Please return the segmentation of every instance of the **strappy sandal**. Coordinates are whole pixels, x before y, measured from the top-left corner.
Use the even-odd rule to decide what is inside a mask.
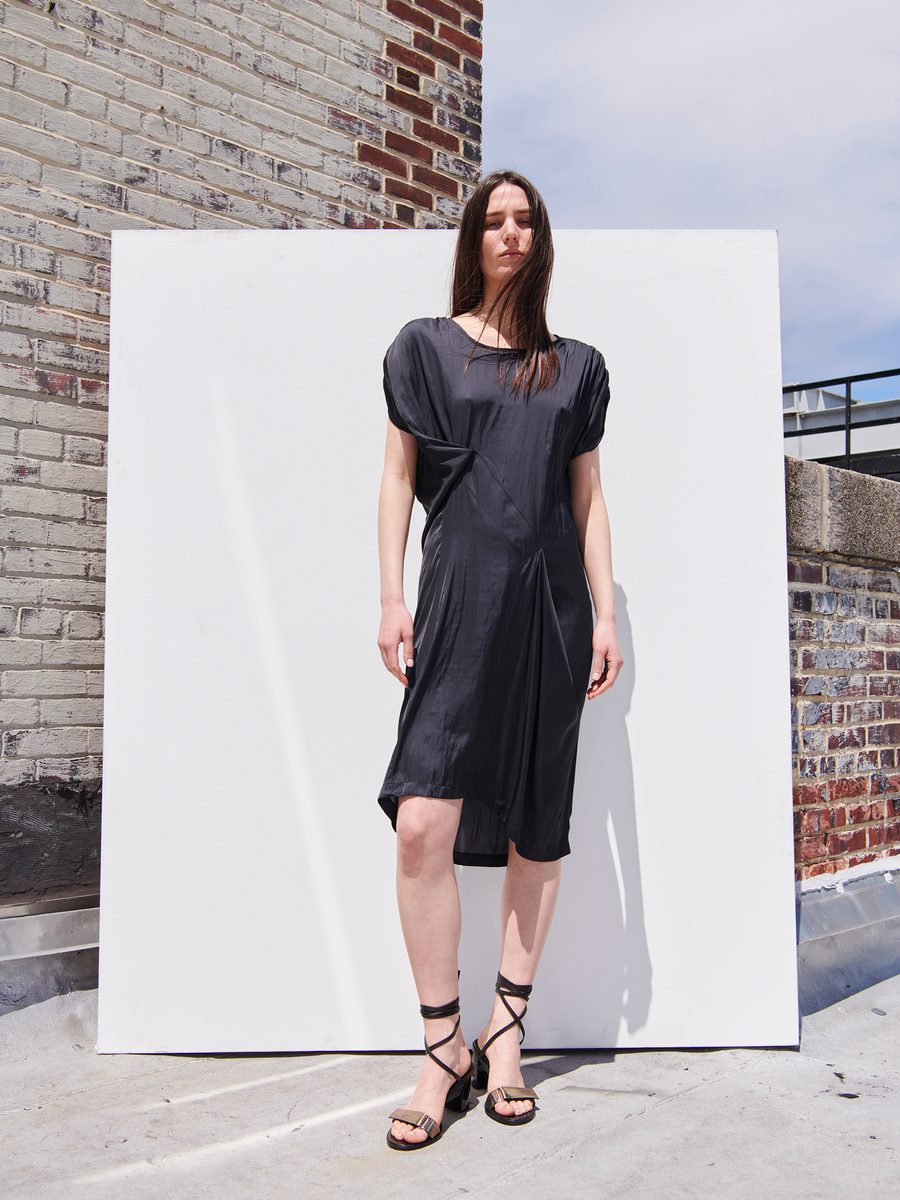
[[[419,1006],[422,1019],[431,1020],[457,1016],[455,1027],[449,1035],[440,1041],[431,1045],[425,1042],[425,1053],[453,1078],[454,1082],[451,1086],[444,1101],[444,1107],[452,1111],[463,1112],[468,1108],[473,1073],[472,1064],[462,1076],[454,1071],[433,1052],[453,1039],[460,1026],[459,1013],[459,997],[454,1001],[442,1006]],[[410,1151],[433,1145],[439,1140],[443,1132],[442,1126],[426,1113],[401,1108],[394,1111],[390,1117],[390,1121],[398,1120],[415,1128],[421,1128],[426,1132],[427,1138],[420,1142],[397,1141],[388,1130],[387,1143],[393,1150]]]
[[[519,1031],[519,1045],[524,1041],[525,1032],[523,1022],[533,985],[516,985],[498,973],[495,990],[513,1019],[489,1038],[482,1049],[476,1040],[471,1044],[474,1068],[473,1085],[477,1090],[487,1088],[490,1066],[486,1053],[492,1043],[498,1038],[517,1026]],[[537,1094],[533,1089],[518,1087],[497,1087],[486,1097],[484,1105],[486,1114],[499,1123],[512,1126],[523,1125],[534,1119],[537,1109]],[[528,1112],[516,1115],[504,1115],[496,1112],[496,1104],[501,1101],[525,1100],[532,1100],[532,1107]],[[518,1016],[508,1001],[508,996],[526,1001],[526,1006]]]

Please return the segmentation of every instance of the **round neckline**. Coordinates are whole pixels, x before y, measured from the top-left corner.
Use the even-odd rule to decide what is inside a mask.
[[[497,351],[517,354],[522,351],[518,348],[492,345],[478,340],[473,337],[452,317],[446,317],[442,319],[449,321],[464,337],[475,345],[493,352]]]
[[[494,346],[480,341],[473,337],[452,317],[439,318],[448,321],[469,341],[475,345],[494,352],[499,350],[501,352],[518,354],[522,352],[522,348],[516,348],[507,346],[503,347]],[[565,339],[551,334],[551,344],[555,346],[561,343]]]

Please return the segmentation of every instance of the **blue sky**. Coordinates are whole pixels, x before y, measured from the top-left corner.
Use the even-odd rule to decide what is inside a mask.
[[[774,228],[779,231],[784,379],[791,382],[900,367],[900,3],[890,0],[485,0],[485,170],[509,165],[532,178],[546,199],[556,228]],[[865,397],[897,395],[900,385],[892,379]]]

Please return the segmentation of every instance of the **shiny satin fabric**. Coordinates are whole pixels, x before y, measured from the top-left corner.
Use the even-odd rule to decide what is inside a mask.
[[[449,318],[425,318],[407,324],[386,353],[384,385],[390,421],[415,437],[419,448],[416,495],[427,511],[414,631],[414,659],[400,713],[398,738],[378,801],[395,824],[398,798],[406,794],[464,799],[453,859],[461,865],[505,866],[510,839],[522,857],[550,862],[567,854],[579,724],[592,663],[592,609],[573,520],[567,467],[571,458],[595,448],[602,437],[609,394],[606,366],[596,349],[575,340],[559,338],[560,377],[551,389],[525,396],[512,390],[517,352],[484,348]]]

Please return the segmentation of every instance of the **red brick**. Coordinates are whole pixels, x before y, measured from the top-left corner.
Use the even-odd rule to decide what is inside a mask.
[[[819,785],[798,784],[793,787],[794,804],[797,806],[826,803],[828,798],[827,786]]]
[[[78,382],[75,376],[51,372],[12,364],[0,363],[0,386],[4,385],[14,390],[21,390],[40,393],[53,396],[60,395],[77,398]]]
[[[876,799],[868,806],[870,815],[868,819],[872,821],[884,821],[887,816],[887,803],[886,799]]]
[[[401,66],[397,66],[396,71],[396,76],[398,84],[402,87],[412,91],[419,91],[421,80],[418,74]]]
[[[465,53],[471,55],[477,59],[481,58],[483,50],[482,44],[480,40],[473,38],[446,24],[442,23],[439,28],[439,37]]]
[[[415,181],[434,190],[442,192],[458,199],[458,186],[457,182],[425,167],[413,166],[412,176]]]
[[[833,862],[822,862],[815,863],[801,869],[801,874],[802,878],[809,879],[826,874],[833,874],[837,871],[838,865]]]
[[[413,124],[413,130],[417,137],[431,142],[455,153],[459,151],[460,142],[457,137],[435,126],[416,120]]]
[[[887,724],[883,725],[873,725],[868,728],[868,744],[880,746],[883,745],[900,745],[900,724]]]
[[[878,856],[874,854],[867,854],[860,856],[852,856],[849,860],[848,867],[853,867],[870,863],[876,861]]]
[[[384,221],[381,228],[395,230],[401,229],[405,229],[407,227],[404,225],[396,224],[388,221]]]
[[[380,139],[382,131],[381,127],[365,120],[354,114],[349,114],[335,108],[328,108],[328,124],[344,132],[352,134],[358,137],[365,137],[373,140]]]
[[[385,99],[389,103],[405,109],[417,115],[431,119],[433,115],[433,106],[418,96],[396,89],[390,85],[386,85],[385,92]]]
[[[428,148],[423,146],[418,142],[390,129],[385,132],[385,143],[390,148],[409,157],[416,157],[427,164],[431,164],[433,152]]]
[[[345,212],[342,224],[347,228],[358,229],[356,228],[374,229],[380,227],[380,223],[376,218],[364,213],[349,210]]]
[[[481,0],[456,0],[458,7],[465,11],[470,13],[481,21],[483,18],[483,5]]]
[[[415,0],[418,7],[425,9],[446,21],[449,21],[456,25],[461,24],[461,17],[459,11],[455,8],[441,0]],[[459,7],[465,7],[463,4]]]
[[[434,22],[432,18],[424,13],[415,9],[399,0],[387,0],[386,9],[390,14],[411,25],[417,25],[430,33],[434,33]]]
[[[810,619],[800,618],[792,622],[791,634],[794,641],[801,642],[821,641],[823,637],[823,630],[822,623]]]
[[[857,825],[872,820],[871,813],[872,806],[866,804],[848,806],[847,812],[849,824]]]
[[[403,160],[380,149],[368,145],[360,142],[357,147],[357,156],[360,161],[375,166],[380,169],[407,178],[407,165]]]
[[[888,651],[886,654],[885,669],[890,672],[900,672],[900,651]]]
[[[848,656],[849,665],[852,670],[883,671],[885,667],[885,652],[880,650],[872,650],[850,649]]]
[[[900,792],[900,774],[877,774],[872,776],[871,783],[871,795],[880,795]]]
[[[861,727],[833,730],[828,736],[827,749],[834,750],[861,747],[865,745],[865,729]]]
[[[829,792],[832,802],[842,799],[859,796],[865,796],[869,794],[868,780],[863,776],[855,777],[842,777],[831,782],[829,786]]]
[[[406,182],[394,179],[386,179],[385,184],[385,193],[407,200],[421,208],[432,210],[433,200],[429,193]]]
[[[435,64],[433,60],[411,49],[389,41],[386,45],[386,54],[388,58],[401,63],[419,73],[433,77],[435,73]]]
[[[822,563],[806,562],[790,558],[788,558],[788,582],[819,583],[824,582],[824,572]]]
[[[457,50],[424,34],[414,31],[413,42],[415,48],[457,68],[461,66],[461,56]]]
[[[867,832],[868,835],[867,844],[869,848],[876,847],[883,845],[885,831],[883,825],[870,826]]]
[[[853,851],[865,850],[867,846],[867,837],[865,828],[840,832],[834,832],[828,835],[826,842],[827,854],[832,856]]]
[[[826,855],[825,840],[823,837],[807,837],[800,840],[798,844],[801,861],[807,862],[817,858],[822,858]]]
[[[890,602],[890,616],[892,620],[900,620],[900,602],[892,599]]]
[[[900,696],[900,677],[885,676],[887,677],[871,676],[869,679],[869,697],[884,696]]]
[[[892,593],[896,593],[900,592],[900,578],[896,575],[889,573],[882,573],[880,574],[876,572],[868,586],[868,590],[873,592]]]
[[[883,705],[884,717],[887,720],[895,720],[900,719],[900,700],[886,700]]]
[[[862,751],[857,755],[856,764],[856,770],[859,772],[876,770],[880,764],[880,756],[881,752],[871,751]]]
[[[890,623],[877,623],[869,626],[867,632],[867,641],[871,643],[890,645],[900,644],[900,624]]]

